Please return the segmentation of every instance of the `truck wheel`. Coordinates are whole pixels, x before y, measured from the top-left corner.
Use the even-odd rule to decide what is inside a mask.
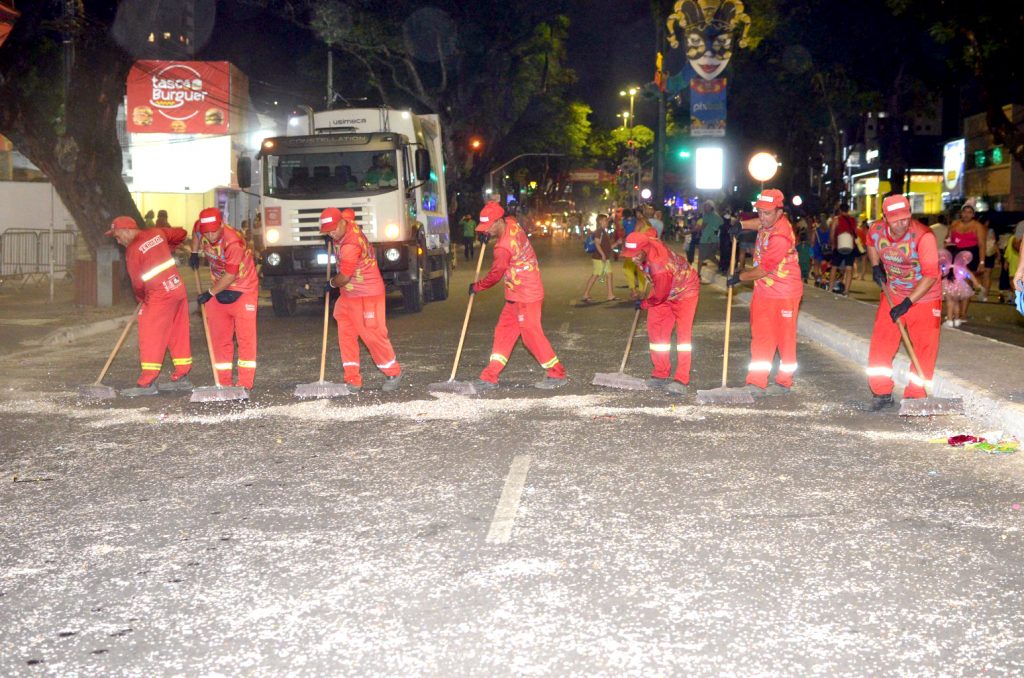
[[[288,294],[286,290],[280,289],[272,289],[271,294],[272,307],[276,317],[289,317],[294,315],[296,311],[296,299]]]
[[[400,288],[403,298],[404,308],[405,312],[410,313],[420,312],[423,307],[425,299],[425,294],[422,269],[420,269],[416,280],[406,285],[402,285]]]
[[[443,274],[440,278],[431,279],[432,293],[432,301],[442,301],[448,298],[449,294],[450,272],[448,257],[438,258]]]

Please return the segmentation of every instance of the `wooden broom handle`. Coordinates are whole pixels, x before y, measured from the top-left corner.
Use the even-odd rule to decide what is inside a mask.
[[[631,351],[631,348],[642,309],[637,308],[634,317],[631,330],[627,342],[626,348],[620,365],[619,374],[624,373],[625,366]]]
[[[727,383],[727,376],[729,352],[731,323],[731,314],[733,291],[733,287],[727,285],[727,304],[724,347],[723,357],[722,380],[722,388],[725,388]],[[731,255],[729,273],[730,278],[734,275],[735,271],[737,246],[738,238],[732,237]]]
[[[922,382],[922,388],[925,390],[926,396],[930,396],[930,390],[927,385],[927,380],[921,367],[917,356],[910,339],[902,317],[899,317],[896,322],[900,331],[902,340],[916,371]],[[893,306],[892,300],[887,286],[882,286],[882,290],[891,309]]]
[[[211,367],[213,374],[215,385],[219,388],[223,387],[219,381],[209,328],[207,318],[206,310],[204,304],[199,304],[201,314]],[[202,290],[199,276],[198,269],[193,269],[197,288],[201,292]]]
[[[460,337],[449,381],[454,381],[459,363],[467,331],[474,299],[475,293],[470,296],[468,303]],[[486,243],[481,243],[480,252],[474,276],[474,284],[478,281],[486,247]]]
[[[142,304],[141,302],[136,305],[134,314],[130,318],[109,356],[94,385],[100,385],[117,354],[121,348],[141,309]]]
[[[323,384],[325,377],[326,349],[327,345],[329,322],[330,290],[325,290],[324,314],[321,357],[319,378],[319,382]],[[331,278],[331,256],[333,248],[333,242],[327,244],[327,277],[326,279],[329,285]]]

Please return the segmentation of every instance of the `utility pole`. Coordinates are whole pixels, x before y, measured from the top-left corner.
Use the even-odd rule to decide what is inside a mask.
[[[327,71],[326,94],[326,103],[325,110],[331,110],[333,105],[334,98],[333,81],[333,52],[329,44],[328,46],[327,53]]]
[[[662,90],[661,86],[657,86],[657,122],[655,134],[655,155],[653,171],[654,189],[653,196],[655,210],[661,209],[664,203],[665,195],[665,184],[664,180],[666,141],[666,107],[665,94]],[[656,54],[662,69],[664,68],[664,56],[666,52],[666,27],[660,2],[655,2],[651,4],[655,12],[656,36]]]

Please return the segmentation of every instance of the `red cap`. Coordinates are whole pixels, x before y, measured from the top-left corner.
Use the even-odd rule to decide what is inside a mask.
[[[216,231],[222,226],[223,222],[222,214],[218,208],[210,208],[202,209],[199,215],[198,227],[200,233],[211,233]]]
[[[782,209],[784,206],[784,197],[782,192],[777,189],[765,189],[759,195],[755,204],[755,209],[762,210]]]
[[[118,216],[113,220],[109,229],[104,235],[108,236],[112,236],[114,231],[119,229],[130,230],[138,230],[138,224],[132,217],[126,216]]]
[[[334,232],[343,221],[347,223],[354,223],[356,218],[355,212],[350,207],[343,210],[332,207],[322,211],[320,218],[320,233],[324,234]]]
[[[480,213],[478,221],[478,225],[475,230],[478,232],[485,232],[489,230],[494,223],[496,221],[504,216],[504,210],[498,202],[494,201],[489,201],[483,208]]]
[[[901,195],[892,195],[884,198],[882,205],[882,212],[886,221],[890,223],[911,218],[912,214],[909,202],[905,196]]]
[[[625,238],[622,254],[625,257],[630,258],[635,257],[641,251],[645,250],[650,242],[651,238],[649,231],[633,231]]]

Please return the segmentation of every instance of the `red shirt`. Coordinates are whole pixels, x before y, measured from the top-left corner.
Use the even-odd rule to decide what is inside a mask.
[[[937,280],[919,301],[929,301],[942,300],[941,284],[938,283],[939,271],[936,240],[930,228],[914,220],[902,238],[894,240],[890,234],[887,222],[880,220],[871,225],[868,237],[869,245],[875,249],[887,275],[889,290],[895,305],[910,295],[914,287],[926,276]]]
[[[219,280],[225,273],[235,274],[237,279],[226,289],[242,292],[249,292],[258,290],[258,278],[251,250],[247,246],[244,237],[231,227],[224,225],[220,240],[215,243],[208,242],[204,237],[201,241],[203,250],[208,260],[212,276],[215,281]]]
[[[136,298],[140,303],[159,299],[185,298],[186,292],[171,252],[186,239],[188,233],[182,228],[150,228],[140,231],[126,249],[126,264]]]
[[[544,294],[538,260],[525,232],[513,217],[505,217],[506,227],[494,247],[494,261],[488,274],[476,284],[476,291],[486,290],[495,284],[504,276],[505,282],[505,297],[507,301],[518,302],[531,302],[543,300]]]
[[[652,239],[647,247],[647,258],[643,265],[642,269],[652,281],[652,291],[642,303],[642,308],[648,308],[667,302],[671,303],[686,298],[699,296],[699,278],[686,260],[667,248],[660,240]]]
[[[385,295],[385,288],[376,259],[374,250],[361,230],[356,224],[350,224],[338,246],[339,273],[349,276],[349,281],[340,288],[340,297],[364,297]]]
[[[786,216],[782,215],[771,227],[759,227],[754,254],[754,265],[767,272],[767,275],[755,281],[755,292],[767,297],[776,298],[802,298],[803,285],[792,225]]]

